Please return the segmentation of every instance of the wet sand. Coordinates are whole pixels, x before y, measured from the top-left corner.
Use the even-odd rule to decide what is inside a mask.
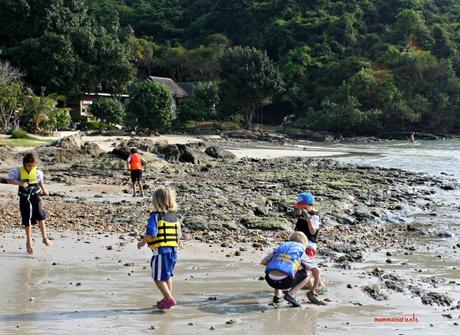
[[[428,261],[423,253],[406,256],[393,257],[394,264],[385,264],[384,252],[369,255],[365,263],[354,263],[352,270],[322,268],[330,291],[323,298],[331,299],[327,306],[316,306],[307,302],[303,292],[297,295],[303,302],[303,308],[291,308],[284,302],[277,308],[271,305],[271,290],[259,277],[263,275],[263,267],[258,264],[263,253],[249,247],[238,256],[228,257],[230,250],[195,241],[183,243],[174,280],[174,293],[179,303],[174,309],[164,312],[152,307],[159,295],[150,278],[149,256],[151,252],[146,248],[137,251],[135,237],[93,234],[79,235],[52,233],[55,239],[52,248],[47,248],[36,240],[34,256],[25,255],[24,240],[21,231],[0,236],[0,281],[3,285],[0,295],[0,334],[55,334],[72,333],[97,334],[103,332],[111,334],[202,334],[207,332],[222,334],[324,334],[328,333],[341,334],[413,334],[458,334],[458,311],[450,312],[455,319],[448,319],[442,316],[444,308],[421,305],[419,299],[398,293],[392,294],[388,300],[377,302],[358,288],[371,280],[362,273],[372,270],[376,265],[385,270],[397,270],[399,275],[416,278],[422,275],[441,273],[447,279],[460,280],[458,271],[447,271],[449,258],[441,262]],[[375,323],[374,317],[410,317],[414,313],[419,321],[410,323]],[[459,299],[458,285],[449,285],[450,295]],[[420,275],[413,268],[427,268],[427,264],[432,269]],[[451,258],[450,269],[457,260]],[[408,262],[409,266],[398,265],[403,261]],[[233,252],[239,249],[234,245]]]

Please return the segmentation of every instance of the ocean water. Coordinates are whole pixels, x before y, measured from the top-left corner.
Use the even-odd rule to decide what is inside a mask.
[[[340,161],[359,164],[401,169],[416,172],[421,172],[433,175],[437,175],[446,174],[454,177],[460,181],[460,139],[449,139],[447,140],[430,141],[422,140],[418,141],[415,145],[407,141],[395,141],[381,142],[366,144],[334,144],[327,147],[343,150],[353,154],[345,157],[338,158]]]

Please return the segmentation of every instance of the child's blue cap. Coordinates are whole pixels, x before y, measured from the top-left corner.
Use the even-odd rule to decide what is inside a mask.
[[[305,205],[311,205],[315,203],[315,199],[313,195],[311,193],[307,192],[303,192],[298,195],[297,203],[293,206],[295,207],[300,208],[307,206]]]

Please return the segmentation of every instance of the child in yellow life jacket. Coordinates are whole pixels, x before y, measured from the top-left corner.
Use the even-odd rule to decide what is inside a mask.
[[[48,216],[43,207],[40,195],[49,195],[44,184],[44,176],[42,171],[38,170],[36,166],[37,162],[37,156],[33,153],[27,153],[23,158],[23,165],[11,171],[8,176],[7,183],[19,186],[18,190],[20,211],[22,219],[22,224],[25,229],[27,241],[26,245],[28,254],[33,254],[31,225],[38,224],[42,234],[43,243],[48,246],[52,245],[46,233],[45,221]]]
[[[177,304],[172,294],[172,280],[174,268],[177,260],[177,250],[179,245],[180,229],[176,212],[177,207],[175,199],[175,192],[168,187],[156,189],[153,195],[153,211],[150,216],[146,227],[146,231],[143,240],[139,242],[137,246],[139,249],[146,245],[152,250],[153,254],[151,259],[152,277],[156,285],[163,295],[163,299],[157,302],[157,306],[161,309],[168,309]]]
[[[307,271],[311,271],[315,275],[315,279],[319,276],[319,271],[316,265],[305,253],[305,249],[308,245],[308,240],[305,234],[301,232],[295,232],[290,235],[289,242],[284,242],[276,248],[272,252],[262,259],[261,264],[266,266],[265,270],[267,283],[274,289],[273,303],[277,303],[281,302],[282,291],[286,291],[283,298],[296,308],[302,305],[296,300],[295,295],[307,282]],[[313,290],[318,284],[316,279]]]

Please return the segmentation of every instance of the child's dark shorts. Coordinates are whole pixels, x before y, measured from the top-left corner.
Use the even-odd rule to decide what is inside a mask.
[[[268,273],[266,273],[266,277],[265,278],[269,286],[275,289],[284,290],[288,290],[296,286],[301,282],[307,278],[307,270],[303,268],[296,273],[296,274],[294,278],[289,277],[289,276],[283,279],[279,280],[274,280],[270,278]]]
[[[142,177],[142,170],[131,170],[131,180],[133,183],[136,182],[140,182]]]
[[[41,197],[38,195],[31,195],[28,197],[19,196],[19,203],[22,221],[23,228],[31,225],[36,225],[38,221],[47,220],[48,216],[46,212],[43,208]]]

